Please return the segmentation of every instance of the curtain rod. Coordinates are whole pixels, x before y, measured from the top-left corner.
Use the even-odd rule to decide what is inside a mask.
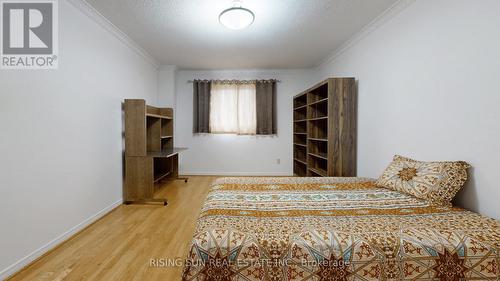
[[[188,80],[187,83],[193,83],[196,81],[218,82],[225,83],[248,83],[260,81],[269,82],[271,81],[279,83],[281,82],[281,80],[273,79],[257,79],[247,80],[229,79],[197,79],[193,80]]]

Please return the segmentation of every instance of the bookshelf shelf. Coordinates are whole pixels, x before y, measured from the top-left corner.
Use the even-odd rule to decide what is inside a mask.
[[[328,100],[328,98],[323,98],[325,99],[321,99],[310,103],[307,105],[313,105],[325,102],[329,101]]]
[[[323,169],[319,168],[308,168],[308,170],[316,175],[323,176],[321,177],[326,177],[327,175],[327,171]]]
[[[321,116],[323,117],[309,118],[308,121],[314,121],[328,119],[328,116]]]
[[[327,160],[328,159],[327,157],[327,153],[317,152],[319,153],[308,153],[308,155],[319,158]]]
[[[294,160],[302,164],[307,165],[307,162],[305,161],[300,159],[294,158]]]
[[[293,109],[298,110],[303,109],[307,107],[307,104],[306,104],[299,106]]]
[[[146,113],[146,116],[149,118],[156,118],[161,119],[172,120],[172,117],[170,116],[166,116],[158,114]]]
[[[315,141],[329,142],[328,141],[328,139],[324,138],[308,138],[308,140]]]

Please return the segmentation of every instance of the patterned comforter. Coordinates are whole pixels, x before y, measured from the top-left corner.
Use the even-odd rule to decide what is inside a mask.
[[[221,178],[214,182],[201,212],[184,271],[183,280],[209,281],[240,280],[451,280],[499,280],[500,222],[459,208],[434,206],[427,202],[399,192],[377,187],[373,180],[364,178]]]

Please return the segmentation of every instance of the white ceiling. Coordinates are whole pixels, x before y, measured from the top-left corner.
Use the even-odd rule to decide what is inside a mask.
[[[218,16],[221,11],[231,6],[232,0],[87,0],[87,2],[163,64],[175,65],[183,69],[273,68],[306,68],[316,66],[344,42],[396,2],[398,0],[243,0],[243,6],[252,10],[255,14],[255,22],[249,28],[238,31],[229,30],[218,23]]]

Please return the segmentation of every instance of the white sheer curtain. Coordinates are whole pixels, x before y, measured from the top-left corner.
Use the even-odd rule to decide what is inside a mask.
[[[256,89],[254,83],[235,84],[214,82],[211,87],[210,110],[210,133],[256,134]]]

